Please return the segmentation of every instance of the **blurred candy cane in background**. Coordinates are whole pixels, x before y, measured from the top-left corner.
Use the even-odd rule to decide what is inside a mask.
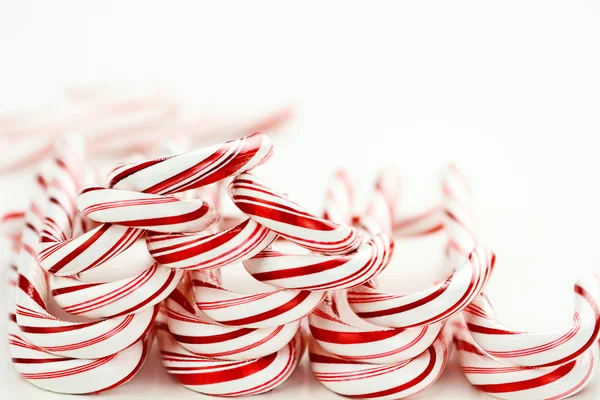
[[[441,206],[411,217],[399,217],[397,202],[400,190],[398,180],[389,169],[380,175],[370,202],[364,212],[353,219],[352,208],[353,195],[347,174],[340,172],[335,175],[327,195],[326,216],[347,221],[353,220],[370,235],[386,231],[390,236],[396,228],[399,236],[423,236],[443,230],[447,236],[447,262],[452,270],[451,276],[441,283],[425,290],[409,294],[386,293],[378,289],[376,279],[347,290],[334,291],[309,317],[311,334],[310,359],[315,377],[325,386],[336,393],[351,397],[370,399],[388,399],[403,398],[420,392],[434,383],[445,369],[452,345],[452,327],[445,323],[469,305],[482,290],[488,280],[494,264],[494,254],[476,244],[467,187],[462,176],[455,167],[449,167],[442,182],[443,201]]]
[[[148,153],[161,140],[182,138],[194,146],[238,137],[258,131],[269,131],[279,127],[292,117],[291,107],[284,107],[257,119],[248,119],[226,115],[220,116],[194,112],[163,90],[153,89],[142,91],[127,90],[117,85],[89,85],[67,89],[60,103],[40,109],[0,114],[0,145],[3,150],[3,156],[0,162],[0,172],[29,166],[48,156],[51,152],[54,139],[64,134],[75,133],[84,137],[88,148],[88,157],[107,156],[124,158],[130,152]]]

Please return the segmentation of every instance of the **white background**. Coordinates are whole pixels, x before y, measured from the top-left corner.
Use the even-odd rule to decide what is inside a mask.
[[[518,328],[547,329],[570,322],[572,285],[582,272],[600,271],[598,244],[600,220],[598,137],[600,125],[600,3],[591,1],[544,1],[294,2],[100,2],[0,1],[0,109],[16,108],[52,99],[67,85],[90,81],[158,82],[198,107],[225,114],[240,110],[259,112],[281,104],[294,104],[297,116],[276,139],[276,156],[260,173],[312,210],[319,210],[327,173],[335,166],[348,166],[364,188],[381,165],[392,165],[405,179],[405,202],[408,212],[435,201],[440,169],[448,162],[457,160],[472,183],[483,240],[497,252],[498,264],[488,291],[502,319]],[[171,382],[155,355],[133,382],[102,398],[184,399],[202,397]],[[433,244],[400,243],[389,274],[405,277],[397,283],[406,288],[415,275],[429,279],[439,249]],[[336,398],[313,379],[305,363],[284,386],[263,398]],[[421,397],[474,399],[484,397],[469,386],[453,363],[438,383]],[[3,345],[0,380],[3,395],[43,399],[59,398],[38,390],[21,380],[12,368]],[[21,205],[26,196],[21,174],[0,176],[1,209]],[[595,383],[576,398],[593,399],[600,397],[600,384]]]

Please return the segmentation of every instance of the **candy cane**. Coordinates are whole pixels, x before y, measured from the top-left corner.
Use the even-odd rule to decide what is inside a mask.
[[[250,174],[239,174],[228,187],[231,198],[239,209],[260,224],[277,233],[282,237],[313,251],[325,254],[346,254],[356,249],[360,244],[360,236],[355,229],[346,225],[339,225],[309,213],[301,207],[262,183],[256,178]]]
[[[324,219],[340,224],[351,224],[355,215],[354,204],[354,186],[351,178],[349,174],[346,170],[338,170],[333,175],[327,187],[324,210]]]
[[[97,359],[80,359],[60,356],[45,352],[30,343],[23,335],[16,323],[9,321],[9,349],[12,359],[13,365],[23,378],[41,389],[60,393],[73,394],[85,394],[102,392],[118,387],[132,379],[142,367],[148,354],[152,339],[152,335],[146,335],[122,351]]]
[[[372,279],[380,273],[387,265],[393,252],[393,241],[388,234],[382,233],[373,237],[361,245],[360,236],[356,229],[344,224],[337,224],[308,213],[299,206],[260,182],[250,174],[242,174],[234,179],[229,187],[230,194],[235,204],[257,222],[278,233],[280,236],[320,254],[290,254],[271,249],[266,249],[244,263],[246,270],[257,280],[276,287],[299,290],[322,291],[355,287]],[[343,174],[339,174],[340,179],[345,179]],[[343,250],[345,254],[336,254]],[[345,214],[352,213],[346,209]]]
[[[365,322],[356,318],[352,318],[350,313],[339,314],[343,306],[337,304],[344,300],[346,296],[334,294],[326,299],[309,317],[310,331],[313,338],[323,350],[339,358],[356,363],[381,364],[395,364],[418,356],[430,347],[438,336],[444,325],[443,322],[416,328],[402,329],[385,329]]]
[[[164,365],[167,371],[180,383],[187,388],[203,393],[227,397],[248,396],[263,393],[271,390],[283,383],[293,372],[300,361],[304,348],[304,339],[299,331],[290,342],[278,351],[263,357],[241,361],[231,361],[197,356],[182,347],[167,330],[161,329],[158,334]]]
[[[451,334],[449,329],[445,329],[427,350],[416,357],[400,363],[385,365],[358,363],[334,356],[323,349],[314,341],[310,341],[309,354],[310,364],[315,376],[323,385],[336,393],[352,398],[369,399],[394,399],[403,398],[420,392],[434,383],[444,370],[449,356],[451,341]]]
[[[199,310],[190,296],[189,288],[183,285],[178,289],[171,294],[166,303],[169,330],[175,340],[183,347],[192,353],[207,358],[218,358],[224,360],[246,360],[263,357],[278,351],[287,345],[299,330],[300,318],[285,324],[263,328],[251,328],[218,324]]]
[[[465,325],[461,325],[457,330],[454,340],[458,351],[458,357],[461,368],[468,381],[479,390],[492,396],[504,399],[563,399],[574,395],[584,389],[594,376],[597,370],[600,357],[598,344],[594,343],[578,357],[560,365],[533,368],[510,364],[496,359],[480,348]]]
[[[483,351],[496,359],[513,365],[537,367],[555,366],[564,364],[579,357],[591,348],[596,346],[600,335],[600,277],[594,275],[580,278],[574,287],[575,307],[572,324],[563,328],[548,332],[528,332],[518,331],[508,328],[498,320],[488,298],[482,295],[471,305],[466,310],[464,316],[470,333],[473,339]]]
[[[212,320],[224,325],[252,328],[266,328],[286,324],[300,319],[309,314],[323,299],[324,293],[300,290],[280,289],[265,293],[249,294],[237,293],[229,289],[223,284],[217,271],[196,271],[191,274],[194,291],[195,305]]]

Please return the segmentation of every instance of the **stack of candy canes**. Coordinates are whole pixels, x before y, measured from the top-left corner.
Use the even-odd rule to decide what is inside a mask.
[[[565,398],[579,392],[593,377],[599,360],[600,310],[600,282],[596,276],[582,278],[575,287],[576,305],[572,326],[552,332],[516,332],[499,323],[484,292],[494,267],[495,255],[479,243],[468,184],[454,165],[443,172],[440,204],[415,216],[404,216],[398,206],[400,187],[397,176],[387,169],[380,174],[365,208],[357,213],[352,178],[339,170],[328,185],[323,217],[311,213],[249,173],[269,159],[274,147],[264,134],[253,135],[187,153],[118,165],[108,173],[103,185],[97,185],[87,165],[83,139],[70,135],[55,142],[52,159],[39,166],[28,210],[5,215],[2,232],[10,248],[10,287],[9,344],[13,365],[26,380],[43,389],[68,394],[98,393],[120,386],[133,378],[143,365],[156,336],[165,370],[182,385],[200,393],[229,397],[253,395],[273,390],[293,374],[306,348],[314,377],[331,391],[350,398],[396,399],[422,392],[440,378],[455,346],[460,364],[469,382],[484,392],[500,398],[515,399]],[[449,277],[414,293],[392,293],[381,290],[377,280],[393,256],[395,241],[444,234],[444,261]],[[222,276],[233,265],[242,265],[246,274],[269,289],[255,292],[240,291]],[[223,190],[245,217],[234,222],[219,212]],[[309,334],[300,326],[307,316]]]

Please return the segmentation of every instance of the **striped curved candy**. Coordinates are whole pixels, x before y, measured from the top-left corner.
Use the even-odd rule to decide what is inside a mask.
[[[409,216],[397,216],[393,222],[393,228],[394,236],[399,237],[419,237],[424,236],[442,231],[444,228],[444,224],[442,220],[442,211],[440,206],[436,206],[417,214]]]
[[[75,394],[96,393],[117,387],[127,382],[140,370],[147,356],[153,335],[151,328],[158,311],[158,305],[151,307],[146,311],[106,320],[90,320],[78,322],[64,321],[50,313],[48,305],[50,298],[46,275],[37,262],[37,249],[41,230],[46,228],[51,235],[59,233],[65,237],[82,229],[79,219],[69,212],[70,208],[61,202],[63,195],[76,186],[77,176],[72,174],[72,181],[59,178],[67,165],[60,161],[75,161],[67,155],[78,155],[79,148],[75,138],[68,138],[59,145],[56,164],[36,180],[36,193],[25,216],[23,231],[18,239],[20,253],[17,265],[17,275],[12,298],[9,302],[9,349],[13,365],[23,378],[42,389],[63,393]],[[62,208],[65,215],[57,214],[57,220],[45,218],[46,201]]]
[[[43,283],[43,277],[34,271],[39,268],[33,263],[24,264],[22,260],[17,281],[16,307],[15,314],[11,316],[17,324],[21,332],[21,336],[41,351],[64,357],[75,358],[101,358],[123,350],[142,338],[150,331],[158,310],[158,305],[151,306],[144,311],[103,320],[80,322],[74,322],[62,320],[56,317],[48,311],[47,300],[47,290]]]
[[[356,289],[352,289],[348,295],[348,302],[357,316],[375,325],[392,328],[406,328],[422,326],[446,320],[466,308],[482,291],[489,278],[495,262],[495,256],[489,250],[479,247],[471,252],[466,262],[457,269],[447,280],[428,289],[411,294],[403,295],[381,292],[373,286],[364,285]]]
[[[416,357],[428,348],[438,336],[444,324],[438,323],[415,328],[401,329],[383,329],[377,326],[371,325],[363,321],[359,323],[357,327],[349,323],[350,318],[342,319],[340,309],[333,296],[320,304],[309,316],[310,331],[314,340],[326,351],[342,359],[359,363],[380,364],[393,364]]]
[[[442,190],[443,196],[442,209],[444,229],[448,236],[447,255],[450,263],[454,265],[462,260],[474,248],[478,245],[477,230],[471,202],[471,198],[470,189],[466,180],[462,174],[455,165],[450,165],[444,172],[442,178]]]
[[[187,277],[166,301],[166,321],[159,336],[165,367],[181,384],[199,392],[224,396],[241,396],[261,393],[272,389],[286,380],[295,368],[302,353],[303,345],[299,331],[300,321],[322,301],[324,294],[305,290],[295,290],[276,287],[268,293],[237,293],[222,283],[219,269],[247,261],[255,257],[277,239],[278,233],[250,218],[228,229],[186,226],[182,229],[154,229],[146,234],[146,245],[151,255],[161,266],[177,271],[189,270]],[[272,154],[272,146],[264,135],[256,134],[246,138],[213,147],[162,159],[124,165],[116,168],[109,176],[110,196],[122,196],[104,200],[80,203],[81,211],[98,221],[122,223],[126,218],[149,220],[157,217],[159,207],[176,206],[174,199],[183,204],[186,198],[170,196],[174,193],[199,189],[252,169],[264,162]],[[124,212],[130,202],[140,214],[144,212],[139,193],[152,193],[153,197],[147,200],[148,213],[140,217]],[[114,208],[124,207],[122,214],[113,213]],[[212,191],[210,197],[218,200],[218,192]]]
[[[265,135],[258,133],[246,137],[190,152],[178,155],[146,161],[126,164],[116,167],[109,175],[107,185],[111,188],[163,195],[181,192],[212,184],[233,175],[255,168],[263,163],[271,156],[273,149],[272,143]]]
[[[155,195],[125,190],[108,189],[98,186],[87,188],[81,191],[77,199],[77,206],[83,215],[97,222],[108,223],[141,229],[145,229],[157,232],[196,232],[207,228],[217,220],[217,214],[213,205],[201,200],[189,199],[181,199],[174,196]]]
[[[166,305],[168,320],[168,328],[174,339],[184,348],[196,355],[209,358],[217,358],[225,360],[245,360],[263,357],[278,351],[287,345],[292,339],[300,327],[300,319],[287,324],[265,328],[249,328],[216,324],[200,312],[192,300],[188,299],[185,288],[181,287],[171,293],[167,300]]]
[[[318,291],[337,290],[351,288],[362,284],[376,277],[388,264],[392,255],[394,246],[393,240],[386,234],[382,233],[374,236],[352,253],[341,255],[319,255],[291,254],[268,249],[258,254],[254,257],[244,262],[245,269],[257,280],[273,286],[291,289]]]
[[[270,292],[251,294],[237,293],[228,289],[221,281],[219,271],[211,270],[199,270],[191,273],[195,304],[208,318],[222,325],[251,328],[269,328],[286,324],[299,320],[310,313],[324,299],[324,293],[303,290],[279,289]]]
[[[251,174],[244,173],[235,177],[228,187],[229,194],[236,206],[243,212],[260,224],[277,233],[282,237],[312,251],[324,254],[346,254],[356,249],[360,244],[360,236],[357,230],[349,226],[337,224],[311,214],[281,194],[267,187]]]
[[[33,345],[24,337],[16,324],[9,321],[9,351],[13,365],[22,377],[32,384],[42,389],[54,392],[69,394],[89,394],[103,392],[120,386],[126,383],[134,377],[144,364],[152,342],[152,334],[147,334],[122,351],[98,359],[85,359],[64,357],[46,352]]]
[[[598,361],[600,357],[597,341],[578,357],[560,365],[535,368],[509,364],[492,357],[480,348],[465,326],[461,326],[457,331],[454,339],[458,354],[458,358],[461,368],[467,379],[474,387],[489,395],[503,399],[563,399],[574,395],[584,389],[594,376],[598,368]]]
[[[166,268],[156,264],[144,272],[132,278],[128,278],[112,282],[100,283],[83,283],[76,279],[65,277],[50,277],[49,284],[55,301],[63,310],[72,315],[82,316],[88,318],[106,318],[134,313],[148,309],[164,300],[172,290],[174,290],[183,275],[183,271]]]
[[[336,393],[350,398],[365,399],[394,399],[403,398],[420,392],[433,384],[438,379],[445,368],[449,357],[451,342],[451,335],[448,329],[444,329],[432,345],[416,357],[402,362],[383,365],[359,363],[334,356],[326,351],[313,340],[309,345],[309,359],[315,377],[326,387]]]
[[[207,394],[228,397],[249,396],[266,392],[275,388],[285,381],[294,371],[302,356],[304,349],[304,340],[299,330],[292,340],[280,350],[274,353],[258,358],[240,361],[231,361],[197,356],[182,347],[167,330],[161,329],[158,333],[159,342],[161,349],[163,363],[168,373],[182,385],[192,390]]]
[[[180,234],[149,234],[146,239],[148,249],[155,260],[166,267],[189,270],[217,268],[241,262],[253,257],[273,242],[276,238],[277,234],[252,220],[248,219],[227,230],[214,233]]]
[[[563,328],[546,332],[526,332],[510,329],[499,321],[487,297],[481,295],[465,310],[464,317],[471,336],[481,349],[496,359],[513,365],[542,367],[560,365],[578,358],[591,348],[596,347],[600,334],[600,281],[598,276],[594,275],[580,278],[574,287],[575,307],[572,324]]]

